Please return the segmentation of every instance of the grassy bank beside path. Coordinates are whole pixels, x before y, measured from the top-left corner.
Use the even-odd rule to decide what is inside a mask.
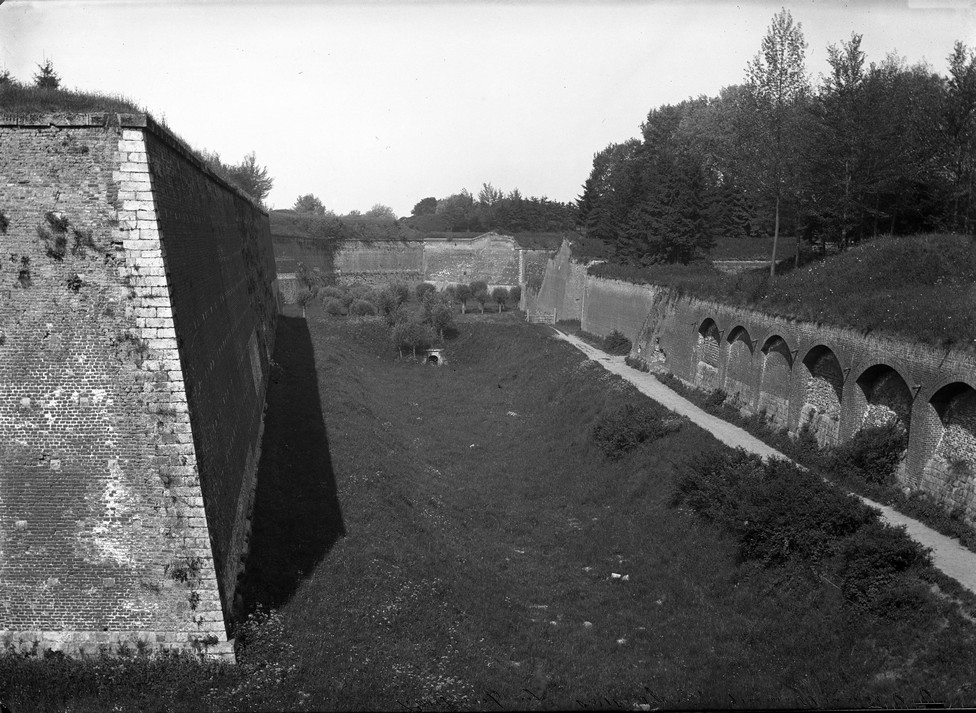
[[[237,669],[169,666],[147,674],[138,662],[85,668],[70,662],[0,659],[0,697],[14,712],[29,708],[43,690],[46,710],[99,711],[109,699],[120,710],[457,710],[614,708],[861,707],[943,701],[954,706],[974,702],[971,667],[976,648],[973,626],[953,603],[938,597],[916,610],[885,618],[851,610],[837,585],[802,565],[788,569],[741,561],[734,536],[673,501],[676,479],[687,478],[693,457],[726,448],[701,429],[669,413],[538,325],[521,324],[508,315],[468,316],[446,348],[447,365],[436,367],[397,358],[381,319],[328,318],[313,306],[307,321],[285,317],[278,333],[245,596],[249,605],[275,609],[253,617],[240,631]],[[667,427],[610,461],[594,437],[596,426],[624,412]]]

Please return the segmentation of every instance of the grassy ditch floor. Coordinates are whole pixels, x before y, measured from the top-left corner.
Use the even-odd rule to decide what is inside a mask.
[[[700,429],[666,411],[553,336],[547,328],[503,319],[464,319],[446,349],[447,365],[436,367],[397,358],[381,319],[329,318],[313,307],[307,321],[285,318],[279,338],[276,373],[264,452],[278,454],[262,461],[247,601],[256,611],[239,637],[238,669],[200,667],[159,679],[144,675],[141,690],[160,709],[236,710],[632,708],[635,704],[672,708],[868,706],[942,702],[956,706],[976,701],[971,662],[976,654],[976,629],[961,607],[933,594],[925,555],[856,504],[828,496],[790,467],[766,470],[754,460],[726,449]],[[8,658],[0,661],[0,697],[17,713],[45,689],[52,709],[101,710],[109,699],[125,710],[142,709],[124,677],[94,679],[90,669]],[[795,516],[812,499],[826,502],[805,519]]]

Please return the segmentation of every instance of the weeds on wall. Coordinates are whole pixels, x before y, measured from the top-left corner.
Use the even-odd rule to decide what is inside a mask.
[[[3,211],[0,211],[0,234],[6,234],[9,226],[9,220]]]
[[[30,269],[30,258],[27,256],[21,256],[20,261],[20,267],[17,278],[18,284],[22,289],[29,289],[32,285],[32,279]]]
[[[896,470],[903,458],[908,444],[907,432],[902,428],[894,424],[862,429],[849,440],[838,447],[831,453],[827,467],[842,477],[862,479],[867,482],[882,485],[894,485]]]

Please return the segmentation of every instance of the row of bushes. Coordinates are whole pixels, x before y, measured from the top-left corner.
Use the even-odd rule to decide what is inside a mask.
[[[848,441],[834,449],[821,448],[812,433],[805,429],[795,436],[771,427],[764,414],[743,416],[738,409],[727,404],[725,391],[717,390],[706,393],[689,387],[670,374],[656,374],[660,381],[708,412],[741,427],[802,465],[812,469],[828,479],[854,492],[888,506],[916,519],[942,534],[959,539],[970,550],[976,551],[976,529],[964,522],[962,513],[958,511],[948,512],[924,492],[916,491],[905,493],[896,481],[896,471],[907,446],[907,434],[896,425],[863,429]]]
[[[685,506],[731,533],[737,542],[740,562],[756,562],[765,567],[790,568],[792,575],[809,572],[837,586],[852,609],[894,619],[912,615],[926,602],[927,586],[920,577],[931,564],[929,553],[900,530],[883,525],[876,511],[863,504],[860,500],[825,483],[819,475],[778,458],[767,462],[740,449],[733,451],[723,449],[706,452],[680,468],[672,505]]]
[[[894,620],[912,616],[928,602],[926,577],[932,578],[930,554],[900,529],[888,527],[879,519],[879,513],[844,491],[828,484],[816,471],[803,469],[784,459],[766,461],[741,449],[711,448],[678,465],[671,507],[686,507],[730,533],[736,540],[739,563],[777,569],[785,580],[800,580],[813,576],[836,587],[851,610]],[[666,415],[651,403],[631,402],[602,413],[592,431],[591,438],[609,460],[620,460],[647,444],[679,429],[685,419]],[[829,455],[834,467],[880,480],[892,478],[902,443],[897,429],[873,429]]]
[[[353,316],[374,316],[380,313],[389,313],[395,305],[404,304],[414,296],[419,303],[431,295],[440,295],[446,304],[459,306],[462,312],[466,311],[468,301],[474,299],[480,304],[482,313],[489,300],[494,302],[500,313],[508,302],[518,305],[521,297],[521,289],[518,285],[511,288],[495,287],[489,294],[487,282],[477,280],[469,285],[452,285],[439,292],[434,284],[422,283],[412,290],[405,284],[398,282],[392,283],[380,289],[371,288],[361,283],[330,285],[319,285],[311,276],[304,276],[305,289],[297,300],[303,307],[314,300],[320,301],[325,311],[332,316],[340,316],[346,314]]]

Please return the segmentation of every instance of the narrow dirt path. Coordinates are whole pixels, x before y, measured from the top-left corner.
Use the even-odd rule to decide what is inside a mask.
[[[704,411],[658,381],[652,374],[638,371],[626,365],[623,356],[610,356],[576,337],[555,330],[558,337],[567,341],[604,368],[630,382],[640,391],[669,409],[686,417],[711,433],[719,440],[733,448],[739,447],[765,458],[789,458],[742,429]],[[938,533],[925,525],[892,509],[861,496],[857,496],[865,503],[881,512],[884,520],[892,526],[904,526],[909,536],[932,551],[933,565],[976,594],[976,554],[962,546],[957,540]]]

